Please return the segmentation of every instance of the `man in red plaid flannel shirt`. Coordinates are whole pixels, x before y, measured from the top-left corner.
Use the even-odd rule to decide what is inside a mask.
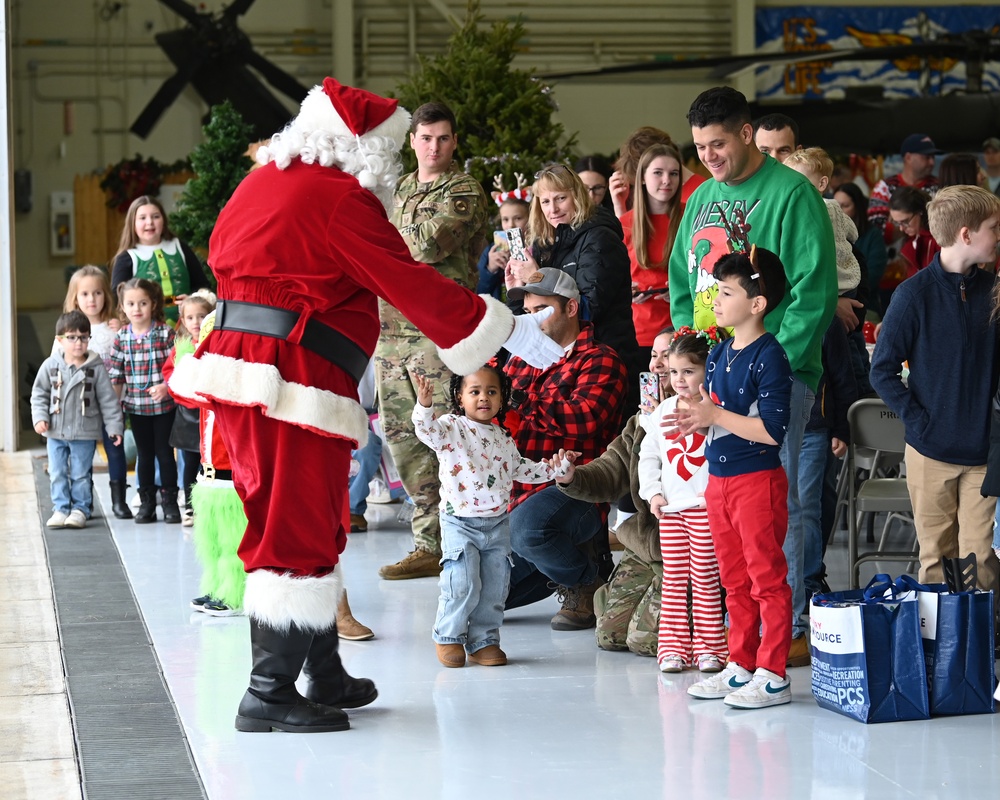
[[[625,364],[612,348],[594,341],[592,324],[580,320],[579,290],[572,277],[558,269],[544,268],[532,275],[525,286],[509,288],[508,295],[512,300],[522,300],[526,313],[536,313],[550,307],[555,311],[542,325],[542,331],[566,348],[566,357],[545,370],[532,368],[519,358],[513,356],[505,368],[521,400],[517,409],[521,420],[514,437],[522,457],[537,460],[550,457],[561,448],[581,452],[576,463],[586,463],[601,454],[620,431],[627,380]],[[594,627],[593,594],[601,583],[596,560],[579,546],[591,540],[601,530],[607,519],[607,507],[569,498],[552,483],[539,485],[515,483],[512,495],[510,523],[514,564],[506,607],[524,606],[557,592],[563,608],[551,621],[553,630],[580,630]]]

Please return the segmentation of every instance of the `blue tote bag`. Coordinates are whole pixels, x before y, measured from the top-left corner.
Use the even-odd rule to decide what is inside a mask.
[[[908,590],[913,592],[918,601],[932,715],[953,715],[993,713],[995,709],[994,691],[996,684],[994,669],[994,597],[992,592],[972,591],[951,592],[945,584],[922,585],[906,575],[896,580],[897,596]]]
[[[929,719],[930,715],[927,676],[921,639],[919,605],[913,592],[904,592],[901,598],[888,575],[877,575],[865,589],[816,595],[812,598],[810,612],[813,695],[820,706],[866,723]]]

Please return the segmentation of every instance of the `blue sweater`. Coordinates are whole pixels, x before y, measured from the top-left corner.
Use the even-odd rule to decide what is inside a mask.
[[[779,454],[790,417],[790,397],[793,375],[785,352],[772,334],[766,333],[740,351],[733,350],[731,338],[713,349],[706,364],[706,386],[713,400],[726,410],[744,416],[762,419],[767,432],[778,444],[772,445],[745,440],[718,426],[712,426],[708,433],[705,453],[708,461],[710,475],[728,477],[773,469],[781,465]]]
[[[951,464],[971,466],[986,464],[990,430],[990,405],[995,389],[996,328],[990,321],[994,276],[976,267],[967,275],[944,272],[937,254],[928,266],[898,286],[886,311],[872,361],[871,382],[879,397],[904,421],[906,442],[925,457]],[[909,361],[909,376],[906,384],[900,379],[903,361]]]

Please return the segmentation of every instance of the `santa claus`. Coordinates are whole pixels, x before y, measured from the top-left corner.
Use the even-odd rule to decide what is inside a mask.
[[[473,372],[503,347],[541,368],[561,358],[563,349],[539,331],[540,315],[514,317],[502,303],[474,294],[413,259],[385,211],[401,169],[399,155],[411,116],[395,102],[328,78],[307,95],[297,117],[256,154],[262,167],[248,174],[224,208],[210,240],[209,261],[219,285],[215,328],[194,354],[179,365],[170,384],[173,391],[211,406],[231,458],[234,483],[245,507],[248,525],[238,552],[248,572],[244,603],[250,622],[253,664],[248,689],[240,704],[235,726],[242,731],[324,732],[350,728],[344,709],[370,704],[378,694],[372,681],[349,677],[340,662],[335,618],[342,587],[338,563],[347,541],[343,523],[350,454],[367,437],[367,416],[357,401],[357,385],[374,348],[379,331],[378,296],[398,308],[437,345],[443,362],[458,375]],[[304,698],[294,685],[301,671],[310,679]]]

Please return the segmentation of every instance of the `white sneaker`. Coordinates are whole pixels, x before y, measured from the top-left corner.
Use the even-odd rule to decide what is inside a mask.
[[[46,523],[46,527],[53,528],[60,528],[65,527],[68,515],[56,509]]]
[[[73,509],[65,520],[65,527],[79,529],[85,528],[87,521],[87,517],[85,513],[79,509]]]
[[[725,704],[735,708],[753,709],[790,703],[791,699],[790,680],[787,676],[783,678],[777,674],[763,668],[758,668],[754,674],[752,680],[744,686],[732,692],[725,697]]]
[[[754,677],[752,673],[735,663],[730,661],[722,671],[692,685],[687,690],[691,696],[703,699],[721,699],[726,698],[734,692],[750,683]]]
[[[193,527],[194,523],[194,514],[193,510],[189,507],[184,507],[182,514],[182,527]]]

